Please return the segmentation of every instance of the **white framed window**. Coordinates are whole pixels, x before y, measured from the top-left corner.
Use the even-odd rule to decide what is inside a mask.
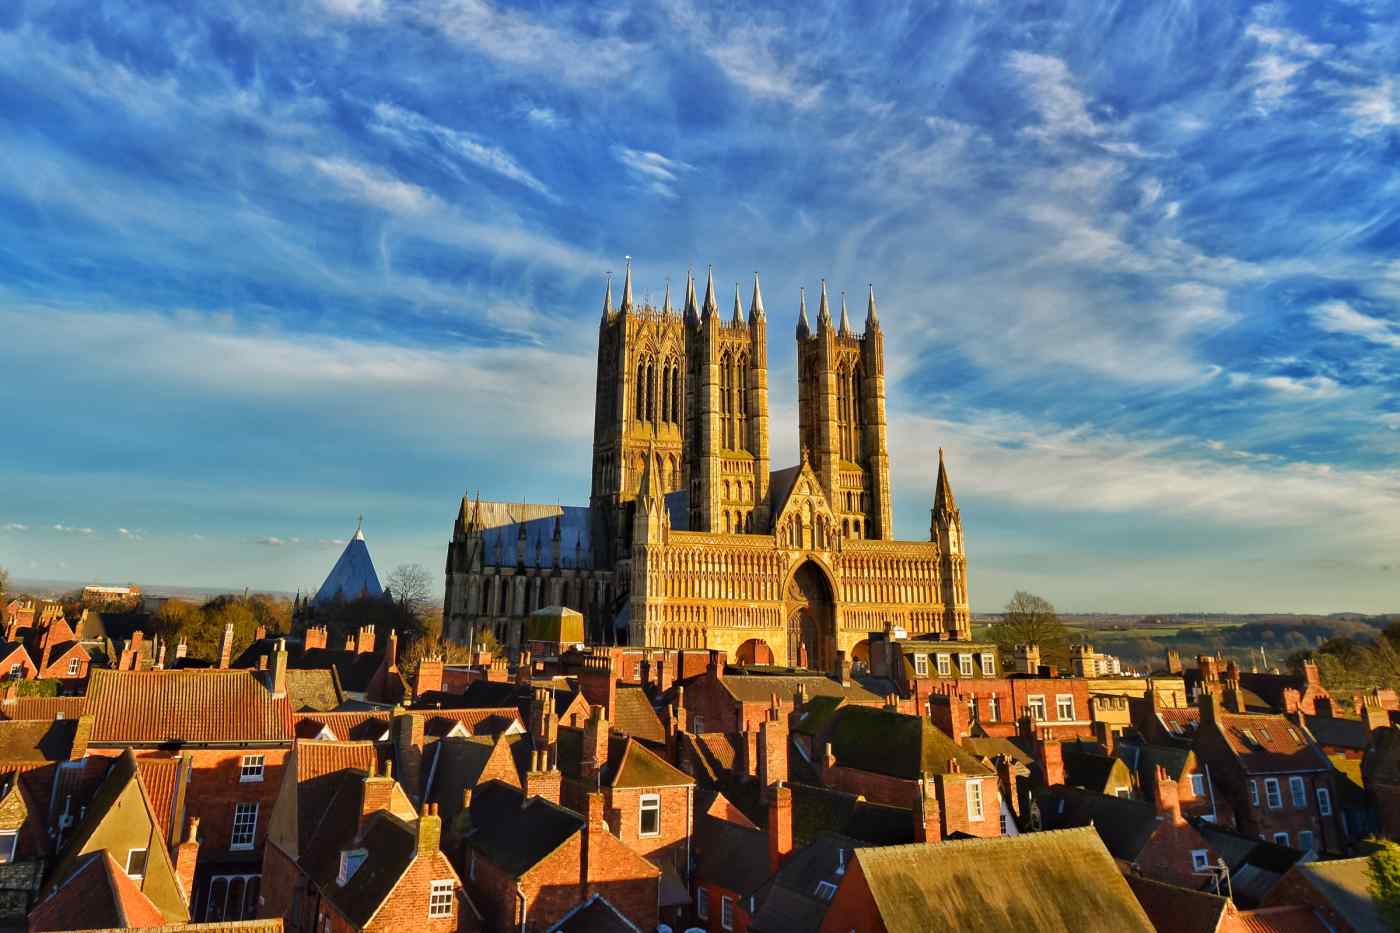
[[[724,896],[721,900],[721,928],[728,931],[733,929],[733,913],[734,903],[732,897]]]
[[[1191,773],[1190,779],[1193,796],[1202,797],[1205,795],[1205,778],[1203,773]]]
[[[0,863],[8,863],[14,861],[18,835],[17,831],[8,831],[6,832],[0,832]]]
[[[1265,778],[1265,790],[1269,809],[1278,809],[1282,807],[1282,799],[1280,785],[1278,779],[1274,778]]]
[[[127,854],[125,869],[126,874],[133,880],[139,880],[144,877],[146,868],[148,849],[143,848],[139,849],[130,849]]]
[[[242,756],[240,764],[240,783],[257,782],[262,782],[264,778],[264,772],[265,756],[261,754],[252,754]]]
[[[1332,807],[1330,799],[1330,791],[1326,788],[1317,788],[1316,795],[1320,814],[1324,816],[1330,816],[1332,813]]]
[[[1289,781],[1290,793],[1294,808],[1302,808],[1306,806],[1307,802],[1306,786],[1301,776],[1290,776]]]
[[[428,908],[428,918],[440,918],[451,917],[453,912],[453,899],[455,883],[450,880],[432,880]]]
[[[1298,847],[1305,852],[1312,851],[1314,847],[1314,835],[1312,831],[1307,830],[1299,831],[1298,840]]]
[[[914,669],[917,677],[927,677],[929,669],[928,664],[928,656],[924,654],[916,654],[913,656],[914,662]]]
[[[1255,779],[1248,782],[1251,805],[1257,808],[1260,804],[1260,799],[1258,783]]]
[[[24,671],[24,665],[21,663],[16,663],[10,668],[9,675],[10,679],[19,679],[23,677]]]
[[[655,836],[660,834],[660,796],[655,794],[648,794],[640,796],[639,819],[639,836]]]
[[[1030,711],[1030,715],[1033,721],[1044,721],[1046,718],[1046,708],[1044,695],[1033,695],[1028,697],[1027,703]]]
[[[203,910],[205,922],[217,922],[247,920],[255,918],[261,901],[260,892],[261,876],[257,874],[247,875],[216,875],[211,878]]]
[[[972,655],[968,654],[958,654],[960,676],[969,677],[974,676],[974,669]]]
[[[704,731],[704,717],[701,715],[694,715],[691,719],[691,726],[694,734],[702,734]]]
[[[1057,708],[1057,719],[1061,721],[1069,721],[1075,718],[1073,694],[1060,694],[1056,696]]]
[[[995,655],[992,653],[985,653],[981,655],[981,663],[983,676],[994,677],[996,673]]]
[[[254,848],[259,805],[256,801],[251,803],[237,803],[235,806],[230,839],[230,850],[245,850]]]
[[[698,887],[696,895],[696,913],[698,918],[702,920],[708,920],[709,916],[709,893],[707,889],[703,887]]]
[[[1243,729],[1241,733],[1248,745],[1253,748],[1259,747],[1259,743],[1253,732],[1249,729]]]
[[[1194,871],[1199,872],[1206,870],[1209,866],[1209,857],[1207,849],[1193,849],[1191,852],[1192,866]]]
[[[1114,796],[1121,798],[1131,798],[1131,787],[1124,785],[1115,786]]]
[[[984,808],[982,790],[982,783],[980,779],[968,780],[966,786],[968,817],[969,821],[980,821],[984,819]]]
[[[939,675],[945,677],[951,675],[951,668],[950,655],[941,653],[936,655],[937,670]]]
[[[1290,835],[1286,832],[1275,832],[1273,835],[1273,842],[1285,846],[1290,846]]]
[[[81,660],[77,657],[70,659],[67,670],[67,676],[77,676],[80,670],[81,664]]]
[[[837,886],[828,881],[823,880],[817,884],[815,893],[817,897],[824,901],[829,902],[837,891]]]
[[[996,694],[990,694],[987,698],[987,713],[989,722],[996,722],[1000,721],[999,706],[998,698]]]

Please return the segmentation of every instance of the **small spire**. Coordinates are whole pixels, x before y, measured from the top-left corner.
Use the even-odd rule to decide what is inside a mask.
[[[357,522],[357,529],[352,539],[361,541],[366,540],[363,531],[363,515],[359,514]]]
[[[624,284],[620,310],[625,314],[631,311],[633,307],[631,265],[631,256],[625,256],[626,266]]]
[[[691,325],[698,324],[699,318],[693,272],[693,268],[688,267],[687,274],[687,291],[683,312],[686,323]]]
[[[613,314],[611,283],[612,277],[612,272],[607,272],[607,282],[603,304],[603,314],[605,319]]]
[[[865,326],[867,332],[880,329],[876,309],[876,302],[873,287],[873,283],[869,284],[867,315]]]
[[[708,268],[707,277],[706,294],[704,300],[702,311],[702,318],[706,320],[717,314],[717,306],[714,286],[712,265]]]
[[[666,279],[661,312],[669,316],[672,312],[669,284],[669,274]]]
[[[560,514],[556,514],[553,527],[552,536],[552,540],[557,542],[561,540],[561,536],[562,528],[561,523],[562,513]]]
[[[740,283],[736,282],[732,321],[736,324],[744,324],[743,312],[740,299]]]
[[[940,446],[938,469],[934,495],[933,508],[935,519],[941,514],[948,514],[958,511],[955,501],[944,460],[943,450]]]
[[[751,321],[762,321],[766,319],[766,313],[764,309],[759,282],[759,273],[755,270],[754,277],[754,285],[749,312],[749,317]]]
[[[805,287],[800,287],[800,303],[799,318],[796,330],[797,338],[801,340],[810,337],[811,331],[808,319],[805,301]]]
[[[827,292],[826,279],[821,279],[821,290],[817,324],[819,332],[830,328],[832,323]]]
[[[849,319],[845,292],[843,289],[841,300],[840,335],[848,337],[852,335],[852,331]]]
[[[655,467],[656,457],[655,442],[653,441],[649,444],[647,458],[640,484],[640,497],[644,500],[658,500],[662,497],[659,480]]]

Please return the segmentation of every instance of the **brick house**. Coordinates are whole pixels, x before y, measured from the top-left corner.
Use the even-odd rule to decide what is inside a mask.
[[[63,693],[81,692],[86,680],[91,661],[90,651],[81,644],[73,628],[63,616],[59,615],[28,631],[24,640],[29,654],[35,660],[36,674],[38,678],[58,680]]]
[[[22,641],[11,641],[0,644],[0,678],[11,681],[34,679],[37,675],[38,669]]]
[[[1287,871],[1264,899],[1264,907],[1295,905],[1311,907],[1322,916],[1328,930],[1338,933],[1368,933],[1389,928],[1370,892],[1370,880],[1367,857],[1297,863]]]
[[[1365,793],[1375,810],[1381,834],[1392,839],[1400,839],[1400,728],[1389,726],[1377,730],[1373,733],[1371,746],[1366,751],[1362,764],[1362,771]]]
[[[926,933],[930,930],[1072,930],[1078,933],[1150,933],[1155,929],[1094,831],[1084,828],[1000,838],[951,841],[942,843],[855,849],[821,925],[821,933]]]
[[[586,898],[599,893],[632,923],[645,930],[655,929],[659,916],[661,870],[612,835],[605,821],[603,794],[596,792],[588,794],[586,816],[538,796],[525,798],[520,791],[495,781],[474,790],[467,808],[462,855],[463,882],[483,917],[483,928],[490,931],[545,931]]]
[[[1183,747],[1124,742],[1116,745],[1116,755],[1133,770],[1138,797],[1149,800],[1155,799],[1159,768],[1177,785],[1177,796],[1182,812],[1187,818],[1206,817],[1226,826],[1233,825],[1233,813],[1227,808],[1223,811],[1216,807],[1210,771],[1191,749]]]
[[[293,722],[286,684],[285,651],[276,653],[269,670],[92,671],[87,697],[94,723],[88,751],[95,755],[115,756],[130,748],[139,757],[164,758],[176,753],[189,760],[191,769],[187,799],[188,814],[198,819],[202,830],[193,912],[197,919],[247,919],[246,907],[237,916],[229,912],[227,891],[260,883],[264,838],[293,738]]]
[[[1233,824],[1242,832],[1301,849],[1331,852],[1342,852],[1346,840],[1336,805],[1336,793],[1329,761],[1307,732],[1280,714],[1248,714],[1223,708],[1222,700],[1207,692],[1200,697],[1200,723],[1195,742],[1196,757],[1210,769],[1218,810],[1233,810]]]
[[[775,695],[781,714],[785,717],[793,710],[794,704],[810,698],[839,697],[847,704],[881,706],[884,700],[851,679],[849,664],[845,665],[844,678],[812,673],[807,674],[728,666],[723,652],[712,651],[705,672],[674,686],[674,697],[678,705],[685,710],[690,731],[697,733],[716,732],[741,733],[748,729],[756,729],[768,719]]]

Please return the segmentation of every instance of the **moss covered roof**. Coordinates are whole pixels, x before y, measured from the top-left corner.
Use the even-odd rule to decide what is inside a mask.
[[[908,779],[917,779],[921,773],[931,775],[948,773],[950,760],[956,759],[962,773],[984,776],[994,773],[926,719],[881,708],[849,705],[838,709],[831,718],[829,729],[831,746],[838,765]]]

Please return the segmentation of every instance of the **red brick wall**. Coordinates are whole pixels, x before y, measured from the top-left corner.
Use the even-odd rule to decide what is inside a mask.
[[[475,927],[475,921],[458,899],[454,896],[452,917],[431,918],[427,915],[432,881],[450,880],[458,884],[457,876],[444,853],[436,850],[432,853],[420,855],[405,873],[372,920],[364,929],[370,933],[411,930],[415,933],[446,933]]]
[[[944,838],[956,831],[979,837],[989,837],[1000,836],[1000,800],[998,786],[995,776],[940,775],[935,778],[937,797],[941,812],[942,831]],[[970,818],[968,810],[968,784],[972,781],[981,781],[983,819],[975,820]]]
[[[910,808],[916,799],[918,784],[914,781],[842,766],[827,768],[820,765],[822,783],[827,787],[862,796],[872,802]]]
[[[828,909],[820,928],[821,933],[847,933],[853,929],[862,933],[886,933],[886,928],[878,915],[878,910],[863,877],[858,854],[852,861]]]
[[[1158,826],[1137,859],[1137,865],[1145,876],[1160,881],[1185,887],[1198,888],[1208,877],[1194,872],[1191,854],[1193,850],[1206,849],[1211,863],[1215,864],[1221,854],[1210,848],[1206,839],[1188,822],[1174,823],[1169,817]]]
[[[706,884],[703,888],[705,901],[708,908],[708,919],[700,920],[697,912],[693,913],[695,923],[711,933],[746,933],[752,920],[747,910],[748,901],[736,892],[713,884]],[[726,897],[731,898],[733,905],[731,931],[726,931],[722,925],[722,900]],[[697,899],[701,890],[697,887]]]
[[[607,791],[607,820],[610,828],[621,842],[637,853],[654,861],[667,860],[684,875],[687,853],[687,841],[691,831],[692,814],[691,788],[687,787],[620,789]],[[640,831],[640,798],[649,794],[660,796],[660,833],[653,836],[641,836]]]
[[[262,903],[258,916],[264,918],[283,917],[289,933],[310,933],[316,914],[316,896],[306,893],[307,883],[299,867],[277,845],[267,845],[264,852],[260,893]],[[295,895],[299,887],[303,893],[299,903]],[[294,906],[298,908],[299,917],[292,914]]]

